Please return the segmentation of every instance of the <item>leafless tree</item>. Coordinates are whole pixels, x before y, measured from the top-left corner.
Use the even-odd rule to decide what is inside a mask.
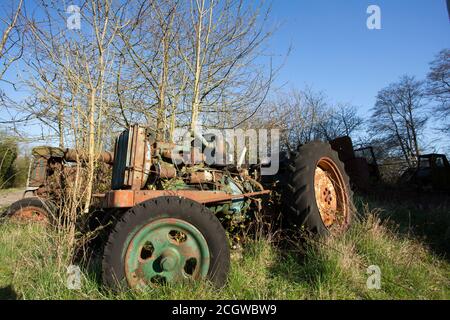
[[[443,49],[430,64],[430,71],[427,78],[427,90],[428,94],[437,104],[434,109],[435,115],[438,120],[446,119],[446,120],[450,119],[450,49]],[[446,122],[442,130],[450,133],[450,123]]]
[[[285,110],[288,116],[286,119],[286,129],[284,133],[286,136],[285,140],[288,142],[289,148],[293,149],[300,144],[308,142],[319,138],[319,134],[318,130],[319,124],[323,119],[327,109],[326,95],[322,92],[316,92],[309,88],[302,90],[292,90],[287,93],[280,94],[276,102],[276,104],[280,110]]]
[[[23,39],[21,30],[17,26],[20,20],[23,3],[23,0],[21,0],[17,3],[11,2],[0,4],[0,10],[5,13],[6,13],[4,17],[0,19],[0,80],[2,80],[5,73],[12,63],[18,60],[22,55],[23,50],[22,41]]]
[[[121,112],[126,119],[126,113],[141,113],[149,126],[154,127],[159,139],[164,138],[167,127],[167,117],[171,109],[168,104],[172,101],[174,89],[179,83],[174,82],[178,73],[174,50],[177,33],[176,19],[179,1],[166,0],[155,2],[142,0],[135,2],[127,8],[127,12],[133,12],[132,21],[125,27],[120,30],[119,35],[122,42],[115,44],[124,60],[120,65],[117,84],[121,86],[117,88]],[[132,109],[124,102],[131,99],[135,102]]]
[[[348,136],[353,137],[361,128],[364,122],[364,119],[358,115],[356,107],[348,104],[344,104],[340,103],[335,107],[331,107],[327,113],[324,117],[323,121],[320,122],[318,130],[323,138],[327,140],[331,140],[343,136]]]
[[[17,1],[7,1],[0,3],[0,11],[2,12],[2,16],[0,19],[0,81],[8,84],[15,88],[16,88],[16,84],[12,81],[5,79],[5,74],[11,65],[22,57],[24,47],[23,46],[23,27],[21,19],[23,10],[23,0]],[[4,114],[9,113],[9,109],[15,105],[15,102],[0,89],[0,108],[2,108]],[[0,119],[0,124],[14,125],[9,119]]]
[[[60,147],[68,145],[76,148],[87,161],[84,167],[77,166],[72,183],[65,194],[65,201],[61,207],[64,226],[68,227],[69,246],[73,246],[75,241],[75,225],[82,216],[79,211],[88,212],[93,192],[97,154],[103,149],[105,144],[110,138],[112,106],[117,103],[115,86],[116,80],[117,51],[114,45],[119,30],[129,22],[124,13],[126,2],[117,2],[110,0],[99,1],[87,0],[81,4],[81,29],[69,29],[66,25],[67,13],[62,3],[46,0],[42,0],[36,3],[38,14],[25,17],[27,22],[26,43],[27,49],[23,60],[28,72],[21,82],[32,94],[33,99],[20,106],[19,112],[30,115],[29,120],[41,123],[47,128],[51,128],[58,134]]]
[[[188,2],[169,0],[154,2],[139,0],[132,3],[127,8],[133,20],[119,32],[121,43],[114,43],[121,56],[117,77],[117,92],[121,118],[116,122],[129,123],[131,118],[143,120],[155,128],[158,138],[167,137],[172,140],[175,126],[189,127],[193,128],[199,121],[203,125],[222,128],[236,126],[256,113],[267,93],[273,78],[273,71],[256,61],[257,56],[262,53],[264,43],[271,34],[271,30],[264,30],[268,12],[261,9],[264,5],[232,0],[201,0]],[[234,120],[239,112],[239,121]]]
[[[353,136],[360,129],[363,123],[363,119],[357,115],[356,107],[346,104],[339,104],[335,107],[331,106],[325,93],[308,88],[301,90],[294,89],[287,92],[280,92],[275,99],[267,102],[261,112],[256,118],[255,121],[263,124],[264,127],[271,128],[277,128],[281,130],[283,143],[289,149],[295,149],[299,144],[303,144],[315,140],[321,140],[328,141],[341,136],[348,135]]]
[[[259,4],[240,0],[197,0],[184,7],[185,12],[180,23],[180,36],[177,46],[177,51],[187,71],[186,102],[187,108],[190,112],[190,126],[193,131],[200,121],[205,125],[220,127],[231,127],[239,125],[242,119],[252,115],[260,105],[265,96],[272,79],[269,69],[268,73],[256,58],[261,54],[262,46],[270,36],[273,30],[267,30],[265,25],[270,9],[263,10],[263,3]],[[237,122],[235,115],[241,114]]]
[[[370,120],[371,131],[374,138],[381,138],[385,141],[387,146],[391,146],[392,152],[401,155],[409,166],[413,166],[421,152],[420,145],[420,141],[428,118],[424,111],[424,100],[425,96],[424,83],[410,76],[403,76],[398,82],[394,83],[383,89],[378,93],[376,102]]]

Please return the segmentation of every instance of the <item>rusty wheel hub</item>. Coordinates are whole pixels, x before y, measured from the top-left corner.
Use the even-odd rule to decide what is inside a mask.
[[[343,178],[336,165],[330,158],[321,158],[317,164],[315,171],[314,183],[316,203],[319,210],[322,221],[327,228],[335,227],[336,226],[341,227],[345,225],[349,209],[347,192]]]
[[[11,218],[17,221],[22,222],[33,222],[48,223],[48,219],[47,212],[43,209],[38,207],[32,206],[28,206],[20,209],[15,212],[11,215]]]

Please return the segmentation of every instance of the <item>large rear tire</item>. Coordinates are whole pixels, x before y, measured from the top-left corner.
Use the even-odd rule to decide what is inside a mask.
[[[212,212],[202,205],[192,200],[176,197],[160,197],[142,203],[128,210],[118,222],[111,233],[105,247],[103,261],[103,280],[105,284],[113,288],[127,287],[132,288],[139,288],[167,283],[175,283],[187,280],[198,280],[205,277],[218,287],[223,286],[226,281],[230,263],[230,254],[228,241],[225,230]]]
[[[350,226],[354,209],[352,198],[353,194],[350,187],[349,178],[345,171],[344,166],[337,154],[328,143],[318,142],[312,142],[299,147],[298,151],[292,155],[291,162],[288,166],[287,175],[288,182],[283,195],[284,201],[284,212],[288,221],[299,227],[303,227],[307,232],[323,236],[343,232]]]

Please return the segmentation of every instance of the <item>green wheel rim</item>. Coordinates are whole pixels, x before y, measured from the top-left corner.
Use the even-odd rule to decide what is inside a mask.
[[[132,287],[145,287],[151,285],[157,285],[167,283],[176,283],[191,279],[195,280],[206,277],[208,273],[210,262],[210,255],[207,243],[201,232],[191,224],[179,219],[168,218],[164,219],[159,219],[148,224],[137,231],[129,242],[125,255],[125,273],[128,284]]]

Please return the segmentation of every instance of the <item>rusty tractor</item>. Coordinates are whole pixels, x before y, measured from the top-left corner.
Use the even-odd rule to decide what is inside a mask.
[[[15,219],[25,221],[33,221],[48,222],[51,215],[56,209],[54,204],[60,202],[62,193],[65,189],[65,185],[69,184],[75,172],[75,165],[87,159],[81,153],[74,149],[65,149],[56,147],[44,146],[39,146],[32,149],[32,159],[30,163],[26,188],[22,199],[12,204],[7,211],[7,215]],[[108,165],[112,165],[113,161],[113,154],[110,152],[102,152],[97,160]]]
[[[322,236],[341,232],[347,229],[351,221],[353,205],[349,179],[337,154],[327,142],[313,142],[300,146],[296,152],[281,155],[280,169],[276,175],[262,179],[260,170],[264,165],[242,165],[206,164],[206,145],[217,151],[227,149],[221,140],[203,139],[200,147],[194,143],[188,148],[182,148],[172,143],[157,141],[153,132],[147,128],[139,125],[133,125],[118,136],[116,140],[114,154],[104,153],[100,156],[101,160],[112,163],[111,189],[101,195],[97,195],[96,210],[115,217],[115,224],[109,233],[104,247],[102,269],[104,283],[109,286],[135,288],[190,280],[207,279],[219,287],[225,284],[230,264],[230,240],[225,228],[226,217],[234,221],[239,221],[264,208],[266,200],[274,193],[281,194],[280,204],[284,225]],[[44,217],[48,208],[37,203],[50,195],[50,187],[44,183],[55,163],[61,163],[61,159],[69,160],[71,152],[51,149],[36,158],[35,163],[42,161],[45,166],[35,164],[30,175],[30,186],[35,195],[22,203],[12,205],[8,213],[13,216],[17,210],[39,211]],[[180,161],[187,158],[195,160],[187,163]]]
[[[346,172],[349,176],[352,188],[362,192],[369,192],[373,186],[375,184],[381,180],[381,176],[373,148],[374,147],[369,146],[357,149],[354,149],[353,142],[349,136],[343,136],[330,141],[331,146],[337,153],[338,151],[339,158],[344,164]]]
[[[450,165],[448,160],[444,154],[426,154],[419,156],[417,167],[407,169],[401,176],[399,180],[399,184],[413,186],[424,191],[450,191]]]

